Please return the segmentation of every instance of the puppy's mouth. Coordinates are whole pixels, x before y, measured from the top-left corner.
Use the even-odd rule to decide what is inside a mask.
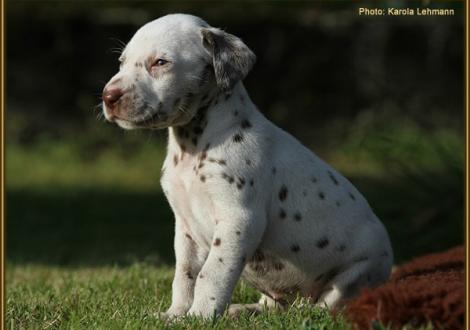
[[[156,125],[154,124],[163,124],[163,122],[166,122],[168,118],[168,114],[166,112],[158,111],[153,114],[149,115],[142,119],[135,120],[131,120],[131,122],[135,125],[144,127]]]
[[[168,126],[167,122],[169,118],[167,113],[160,111],[148,115],[143,118],[142,117],[138,118],[126,118],[118,116],[115,116],[114,120],[115,120],[117,124],[126,128],[147,128],[151,129],[164,128]]]

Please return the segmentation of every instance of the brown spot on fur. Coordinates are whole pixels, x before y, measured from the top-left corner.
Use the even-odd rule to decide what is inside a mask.
[[[330,178],[335,185],[339,185],[339,183],[331,171],[328,171],[328,174]]]
[[[210,297],[211,300],[215,300],[215,297]]]
[[[234,116],[238,116],[239,112],[236,110],[233,112]]]
[[[242,189],[245,184],[245,180],[243,178],[239,177],[238,178],[237,187],[238,189]]]
[[[225,166],[226,165],[226,161],[222,159],[221,159],[217,161],[218,164],[222,166]]]
[[[285,210],[281,208],[279,214],[280,219],[284,219],[286,218],[286,214]]]
[[[173,160],[174,166],[177,166],[178,164],[178,156],[176,155],[174,155]]]
[[[247,159],[245,161],[246,165],[250,166],[252,164],[251,160]]]
[[[276,167],[273,167],[272,170],[272,174],[275,175],[277,171]]]
[[[236,231],[236,235],[240,236],[239,235],[242,233],[240,231]]]
[[[317,183],[317,178],[313,176],[312,176],[311,180],[313,183]]]
[[[221,242],[220,238],[216,238],[214,241],[213,245],[216,246],[220,246]]]
[[[206,181],[206,177],[203,175],[201,175],[200,178],[201,182],[205,182]]]
[[[241,126],[244,129],[251,128],[252,126],[250,122],[246,119],[244,119],[243,121],[242,119]]]
[[[221,258],[217,259],[219,260],[219,262],[223,263],[223,259]]]
[[[280,270],[284,269],[284,265],[283,264],[279,262],[275,262],[273,265],[273,267],[275,270],[280,271]]]
[[[257,273],[262,276],[266,274],[268,271],[268,269],[265,264],[259,263],[252,263],[248,266],[252,269]]]
[[[317,240],[316,246],[321,249],[322,249],[328,246],[329,244],[329,240],[327,238],[323,238],[318,241]]]
[[[336,201],[336,206],[338,207],[342,206],[341,205],[339,201]]]
[[[254,185],[254,180],[252,179],[251,178],[249,183],[251,187],[252,186]]]
[[[301,221],[302,220],[302,216],[300,212],[296,212],[294,215],[294,219],[297,221]]]
[[[193,279],[193,276],[190,271],[186,271],[186,275],[188,279]]]
[[[185,235],[188,239],[192,240],[192,239],[191,235],[190,235],[186,233]]]
[[[284,185],[282,185],[278,195],[280,201],[282,201],[286,200],[288,192],[287,187]]]
[[[292,252],[296,252],[296,253],[300,251],[300,246],[296,244],[295,244],[291,246],[291,250]]]
[[[230,183],[230,184],[234,182],[234,178],[225,173],[222,173],[222,178],[223,178]]]
[[[354,201],[356,200],[355,196],[350,192],[349,193],[350,198]]]
[[[250,261],[250,262],[254,262],[256,263],[261,262],[265,260],[265,257],[263,253],[258,249],[257,249],[253,255]]]
[[[319,198],[323,200],[325,198],[325,194],[323,192],[319,192],[318,194]]]
[[[239,143],[243,141],[243,137],[242,135],[237,133],[237,134],[234,135],[233,140],[234,142]]]

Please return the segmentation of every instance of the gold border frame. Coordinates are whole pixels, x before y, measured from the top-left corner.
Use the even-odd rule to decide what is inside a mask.
[[[469,31],[469,11],[468,13],[469,8],[467,0],[463,0],[464,4],[464,22],[465,26],[464,35],[464,42],[465,46],[464,51],[465,52],[464,56],[465,60],[464,65],[465,74],[464,91],[465,98],[464,103],[465,107],[464,111],[465,129],[465,171],[464,175],[465,181],[464,201],[465,205],[464,232],[464,241],[466,253],[465,258],[465,304],[465,328],[470,329],[469,312],[469,305],[468,301],[470,296],[469,293],[469,253],[468,238],[470,234],[469,217],[469,203],[468,199],[469,195],[469,154],[468,150],[469,142],[469,92],[468,90],[469,86],[469,47],[468,43]]]
[[[5,250],[6,246],[5,223],[5,211],[6,207],[5,202],[5,44],[5,4],[6,0],[0,0],[0,35],[1,43],[0,66],[0,166],[0,330],[6,327],[5,320],[6,305],[5,282]],[[469,212],[469,166],[469,153],[468,149],[469,143],[469,128],[470,124],[469,107],[469,24],[469,8],[467,0],[463,0],[465,30],[464,28],[464,42],[465,46],[464,51],[464,70],[465,77],[464,86],[464,103],[465,107],[464,111],[465,131],[465,166],[464,183],[465,187],[464,196],[465,209],[464,228],[464,242],[466,250],[465,263],[465,300],[466,304],[465,311],[465,329],[470,329],[469,307],[470,287],[469,266],[470,256],[468,242],[470,235]]]
[[[1,300],[0,307],[1,305],[0,318],[0,326],[2,330],[5,326],[6,299],[5,288],[5,237],[6,239],[5,230],[5,196],[4,192],[5,174],[4,168],[5,152],[4,136],[5,120],[4,112],[5,113],[4,101],[5,97],[4,91],[5,89],[4,79],[5,73],[4,57],[5,49],[5,0],[1,0],[0,10],[1,22],[0,26],[1,37],[0,83],[0,123],[1,127],[0,146],[0,163],[1,161],[0,170],[0,197],[1,227],[0,266],[1,270],[0,279],[1,280],[0,287]]]

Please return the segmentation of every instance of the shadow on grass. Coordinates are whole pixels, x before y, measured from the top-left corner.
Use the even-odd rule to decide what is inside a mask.
[[[173,242],[174,222],[171,210],[163,194],[156,192],[141,193],[110,190],[57,189],[45,191],[7,190],[7,255],[9,261],[17,264],[28,263],[37,263],[64,266],[126,265],[137,260],[150,262],[154,264],[173,264]],[[353,178],[352,180],[364,194],[376,213],[385,224],[390,234],[395,253],[395,262],[399,263],[425,253],[443,250],[463,242],[463,200],[458,191],[444,191],[447,200],[430,201],[428,196],[422,195],[400,183],[392,183],[370,178]]]

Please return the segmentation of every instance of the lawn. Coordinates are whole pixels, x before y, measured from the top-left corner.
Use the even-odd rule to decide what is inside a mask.
[[[133,134],[120,136],[114,143],[70,137],[55,139],[46,138],[32,144],[22,144],[12,141],[7,146],[7,273],[7,302],[6,319],[8,329],[134,329],[138,328],[251,329],[346,329],[350,326],[340,317],[335,320],[327,313],[312,307],[292,308],[287,314],[268,313],[258,316],[243,316],[235,321],[226,317],[206,322],[196,319],[188,319],[167,326],[154,315],[166,309],[170,302],[173,256],[172,246],[173,224],[171,212],[158,184],[165,146],[163,136],[149,137]],[[425,132],[413,126],[396,126],[385,129],[361,130],[336,143],[335,152],[318,152],[358,186],[389,230],[398,264],[420,254],[442,250],[463,242],[463,185],[463,142],[460,136],[450,131]],[[255,302],[258,294],[241,282],[235,292],[232,302]]]
[[[348,329],[347,324],[340,318],[333,320],[326,312],[309,307],[293,308],[286,314],[272,312],[256,317],[245,315],[236,320],[224,317],[216,321],[212,320],[205,322],[196,318],[187,319],[169,326],[156,316],[158,311],[162,311],[169,306],[171,289],[172,271],[170,267],[157,267],[141,263],[135,263],[128,267],[108,266],[76,268],[64,268],[45,266],[35,266],[13,267],[8,270],[9,287],[13,288],[8,296],[7,328],[12,329],[30,329],[34,328],[51,329],[65,328],[70,329],[150,329],[167,327],[174,329],[268,329],[279,328],[290,329],[294,328],[311,329]],[[237,288],[233,298],[234,302],[256,301],[257,293],[241,283]]]

